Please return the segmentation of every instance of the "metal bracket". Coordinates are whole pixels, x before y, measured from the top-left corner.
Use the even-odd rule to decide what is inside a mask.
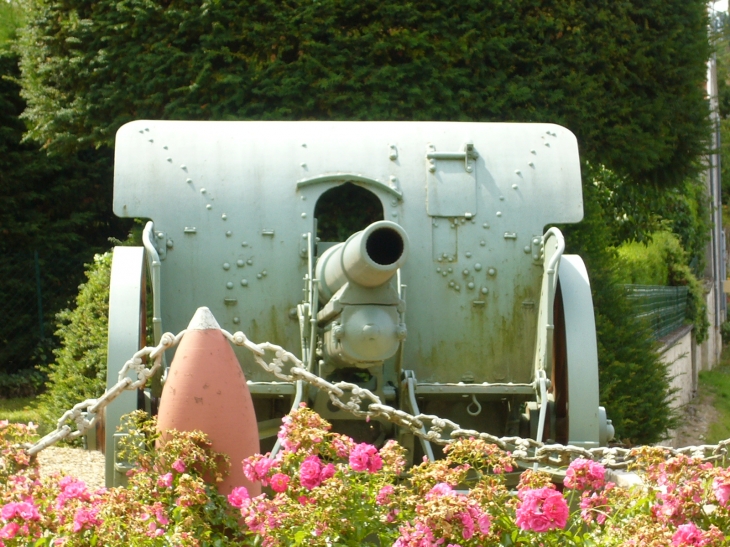
[[[166,233],[161,231],[153,231],[150,238],[150,242],[154,248],[156,250],[160,260],[165,260],[168,246]]]
[[[429,150],[426,155],[426,157],[429,161],[429,171],[433,173],[436,169],[435,160],[464,160],[465,168],[467,172],[471,173],[473,169],[473,163],[479,156],[478,152],[476,151],[472,142],[468,142],[463,145],[464,150],[460,152],[436,152],[435,147],[431,144],[429,144]]]
[[[415,394],[416,388],[416,379],[414,371],[410,370],[403,370],[403,381],[406,385],[407,390],[408,402],[414,415],[419,415],[420,413]],[[423,437],[419,437],[424,453],[431,462],[435,461],[435,457],[430,442]],[[426,432],[425,428],[421,426],[421,432],[425,434]]]
[[[531,243],[531,251],[533,263],[538,265],[542,265],[544,256],[544,242],[542,236],[533,236]]]

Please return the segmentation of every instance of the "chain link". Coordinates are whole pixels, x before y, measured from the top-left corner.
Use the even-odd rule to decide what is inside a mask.
[[[386,420],[409,431],[414,435],[436,444],[445,445],[464,437],[479,438],[511,453],[514,458],[527,464],[536,464],[552,468],[564,467],[577,458],[585,458],[600,462],[609,469],[625,469],[637,460],[638,449],[618,447],[598,447],[588,449],[571,445],[549,444],[519,437],[499,437],[483,432],[461,428],[456,422],[437,416],[425,414],[414,415],[384,404],[376,394],[355,384],[344,382],[332,383],[308,371],[300,359],[281,347],[270,343],[254,344],[240,331],[233,334],[221,329],[223,334],[232,344],[248,349],[261,367],[279,379],[288,382],[303,381],[327,393],[333,405],[360,418]],[[166,332],[162,337],[159,345],[153,348],[145,347],[128,360],[120,372],[118,383],[97,399],[89,399],[76,405],[59,419],[56,429],[28,448],[27,453],[31,455],[65,438],[73,439],[82,435],[96,423],[99,412],[124,391],[141,388],[159,368],[164,351],[178,344],[185,334],[185,329],[175,336]],[[679,455],[694,457],[706,462],[715,462],[727,458],[730,438],[715,445],[690,446],[676,449],[662,446],[667,459]],[[70,420],[75,422],[77,430],[73,432],[66,422]],[[144,359],[155,362],[152,367],[146,367]],[[265,358],[267,354],[274,354],[270,363]],[[136,375],[136,380],[126,375],[131,371]]]
[[[155,347],[146,347],[136,352],[131,359],[124,364],[118,376],[118,382],[97,399],[88,399],[76,405],[71,409],[65,412],[58,421],[56,429],[43,437],[36,443],[27,447],[27,455],[32,455],[64,439],[74,439],[85,434],[90,428],[94,427],[98,419],[99,412],[107,406],[123,392],[129,390],[135,390],[144,386],[149,378],[154,375],[161,366],[162,356],[165,350],[177,344],[184,335],[184,330],[176,336],[166,332],[161,338],[160,344]],[[67,424],[68,420],[74,422],[76,427],[75,431]],[[153,366],[147,367],[144,360],[154,362]],[[131,370],[133,377],[128,376]]]

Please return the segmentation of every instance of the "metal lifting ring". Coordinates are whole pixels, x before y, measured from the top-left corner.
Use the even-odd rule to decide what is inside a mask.
[[[477,400],[475,394],[472,394],[472,400],[467,407],[467,411],[469,415],[473,416],[477,416],[481,413],[482,409],[482,407],[478,401]],[[476,406],[475,410],[472,410],[472,406]]]

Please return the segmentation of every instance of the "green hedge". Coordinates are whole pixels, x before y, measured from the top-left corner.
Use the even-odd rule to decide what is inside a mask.
[[[57,420],[69,409],[88,398],[96,398],[103,394],[106,386],[106,364],[109,292],[112,253],[107,253],[96,256],[93,263],[89,265],[86,273],[87,281],[79,287],[75,308],[65,310],[58,314],[59,327],[56,333],[61,342],[61,347],[54,351],[55,361],[43,369],[49,375],[45,392],[39,397],[41,418],[41,426],[44,432],[55,428]]]
[[[693,170],[708,141],[707,108],[704,95],[705,63],[710,51],[707,34],[708,17],[704,0],[575,0],[468,0],[456,3],[449,0],[409,3],[370,0],[258,0],[247,2],[231,0],[30,0],[29,25],[21,41],[24,95],[30,105],[25,115],[33,138],[54,149],[111,145],[117,128],[131,119],[246,119],[550,121],[563,124],[577,133],[584,157],[639,180],[664,184],[681,181]]]

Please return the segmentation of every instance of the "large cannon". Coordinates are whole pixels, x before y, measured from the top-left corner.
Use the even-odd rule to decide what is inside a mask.
[[[595,327],[589,282],[581,258],[563,254],[565,240],[554,224],[578,222],[583,214],[577,139],[565,128],[548,124],[357,122],[206,122],[134,121],[118,130],[116,146],[114,210],[119,216],[150,219],[144,233],[144,248],[116,248],[112,272],[109,356],[109,383],[116,383],[119,366],[143,344],[146,284],[151,288],[155,344],[164,330],[179,333],[199,306],[208,306],[226,331],[243,331],[252,341],[271,341],[297,354],[311,372],[331,381],[349,381],[371,390],[385,403],[415,414],[428,413],[448,418],[465,427],[501,435],[518,435],[590,447],[606,444],[612,430],[599,403]],[[280,418],[303,400],[347,434],[372,443],[397,437],[415,456],[438,457],[438,449],[427,441],[416,442],[412,432],[378,420],[367,423],[332,405],[327,393],[301,382],[282,382],[256,365],[247,351],[236,351],[254,401],[263,449],[273,447]],[[126,394],[107,408],[106,447],[112,447],[118,416],[140,406],[154,412],[156,387],[139,394]],[[114,483],[114,461],[110,456],[106,481]]]

